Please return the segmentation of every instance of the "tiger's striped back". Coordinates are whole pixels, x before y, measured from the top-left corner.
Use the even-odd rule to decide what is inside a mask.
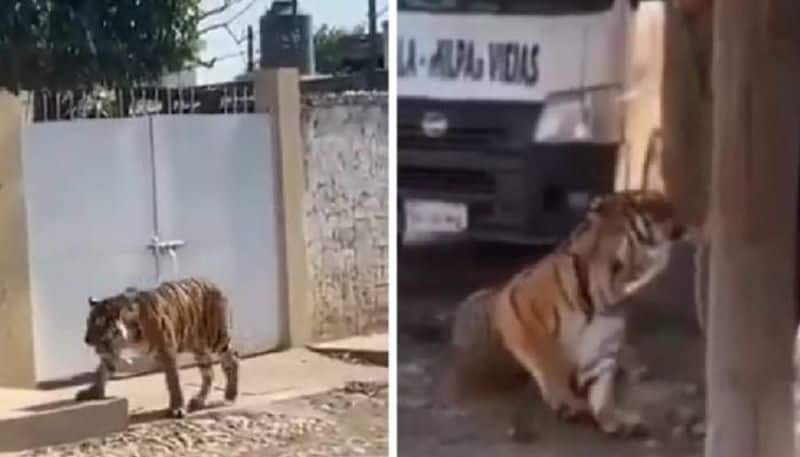
[[[209,281],[197,278],[189,278],[163,283],[154,289],[140,292],[136,297],[139,307],[140,318],[145,339],[152,345],[165,344],[179,353],[186,352],[209,351],[215,353],[225,352],[231,343],[230,326],[230,313],[227,300],[218,287]]]

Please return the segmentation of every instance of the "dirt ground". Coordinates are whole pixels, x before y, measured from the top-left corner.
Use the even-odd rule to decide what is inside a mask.
[[[639,410],[652,430],[651,437],[635,439],[610,439],[587,425],[561,423],[537,400],[526,400],[519,392],[488,400],[466,410],[459,410],[434,403],[434,389],[440,384],[436,369],[444,347],[442,331],[455,305],[469,292],[503,279],[521,265],[539,257],[544,251],[526,248],[453,242],[439,245],[404,248],[400,253],[399,284],[398,420],[399,455],[403,457],[536,456],[570,456],[623,457],[627,456],[684,457],[701,455],[704,437],[703,344],[691,315],[691,258],[686,252],[677,256],[672,273],[659,279],[631,304],[630,339],[650,374],[643,380],[625,383],[621,393],[623,404]],[[517,443],[508,437],[511,413],[519,401],[531,401],[531,415],[536,437],[532,443]]]
[[[288,400],[242,410],[198,413],[181,420],[166,420],[150,421],[132,425],[124,432],[76,443],[33,450],[17,454],[21,457],[43,457],[68,456],[95,457],[108,456],[119,457],[198,456],[285,457],[349,457],[360,456],[375,457],[388,455],[388,405],[386,384],[352,382],[344,388],[308,397]]]

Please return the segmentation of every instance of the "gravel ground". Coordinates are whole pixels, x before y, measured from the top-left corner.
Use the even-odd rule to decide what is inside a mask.
[[[211,412],[194,415],[182,420],[161,420],[133,425],[124,432],[82,442],[39,449],[18,454],[25,457],[76,456],[140,456],[144,457],[173,456],[206,456],[289,457],[388,456],[387,391],[386,385],[356,382],[348,384],[345,388],[313,396],[280,402],[246,410]]]

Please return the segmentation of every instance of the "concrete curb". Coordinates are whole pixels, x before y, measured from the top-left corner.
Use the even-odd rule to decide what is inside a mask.
[[[351,358],[364,361],[371,364],[388,367],[388,339],[386,334],[377,334],[375,335],[354,337],[338,340],[310,344],[306,346],[308,350],[324,355],[336,356],[347,355]]]
[[[123,398],[112,398],[104,400],[82,403],[77,403],[70,400],[37,405],[24,409],[15,410],[11,413],[0,417],[0,452],[18,452],[23,450],[72,442],[121,431],[128,427],[128,401]]]

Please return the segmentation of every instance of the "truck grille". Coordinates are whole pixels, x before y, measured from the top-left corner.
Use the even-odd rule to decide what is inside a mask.
[[[399,98],[397,107],[398,147],[402,149],[443,150],[484,150],[526,147],[531,144],[531,134],[542,110],[542,102],[476,101],[461,101],[408,98]],[[422,121],[428,113],[439,113],[447,120],[448,128],[441,138],[427,138],[422,129]]]
[[[411,188],[416,190],[434,192],[454,192],[476,194],[493,194],[495,190],[495,181],[492,175],[482,171],[468,170],[439,169],[415,167],[401,167],[398,171],[398,183],[400,188]]]
[[[425,135],[419,126],[411,125],[398,125],[398,146],[405,148],[434,149],[463,149],[486,148],[501,146],[508,136],[508,132],[501,128],[450,128],[442,138],[430,138]]]

